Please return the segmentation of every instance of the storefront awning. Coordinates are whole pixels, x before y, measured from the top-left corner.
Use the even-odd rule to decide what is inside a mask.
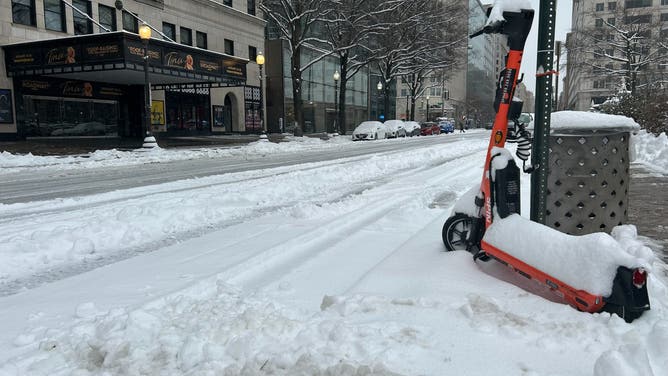
[[[9,77],[49,76],[75,80],[93,81],[127,85],[143,85],[145,80],[144,75],[144,45],[137,34],[121,31],[115,32],[21,43],[1,46],[5,53],[5,66]],[[249,60],[197,48],[155,39],[151,39],[148,46],[149,64],[149,81],[154,86],[166,86],[184,84],[202,84],[212,86],[241,86],[246,84],[246,65]]]

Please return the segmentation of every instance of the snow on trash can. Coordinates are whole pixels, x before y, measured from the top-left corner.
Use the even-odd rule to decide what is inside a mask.
[[[546,225],[565,233],[575,235],[582,235],[601,231],[609,233],[613,227],[625,223],[627,218],[629,178],[629,138],[631,132],[639,129],[639,125],[632,119],[622,116],[588,112],[562,111],[552,113],[550,141],[549,170],[547,182]]]

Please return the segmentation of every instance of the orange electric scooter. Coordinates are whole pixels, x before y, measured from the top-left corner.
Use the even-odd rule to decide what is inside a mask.
[[[567,303],[579,310],[593,313],[605,311],[617,314],[630,323],[650,307],[646,284],[647,273],[641,268],[630,269],[619,265],[614,281],[611,296],[604,297],[575,288],[484,241],[485,231],[492,225],[495,216],[505,218],[514,213],[520,214],[520,172],[511,157],[502,169],[493,168],[494,159],[501,156],[498,148],[503,148],[506,141],[518,143],[517,156],[524,161],[524,172],[531,173],[535,167],[525,165],[531,149],[531,135],[518,120],[522,107],[522,102],[513,100],[516,85],[521,81],[519,74],[525,42],[530,30],[534,14],[534,10],[522,10],[515,12],[503,12],[504,20],[489,24],[471,36],[499,33],[507,36],[509,48],[505,68],[499,76],[494,105],[496,115],[486,156],[484,172],[479,192],[475,199],[476,217],[466,213],[456,212],[444,223],[442,237],[447,251],[464,250],[471,252],[476,260],[487,261],[493,259],[511,268],[519,274],[548,288]]]

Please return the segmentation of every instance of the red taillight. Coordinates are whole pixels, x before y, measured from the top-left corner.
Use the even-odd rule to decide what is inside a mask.
[[[645,270],[642,268],[638,268],[633,271],[632,279],[633,285],[637,288],[642,288],[646,283],[647,274]]]

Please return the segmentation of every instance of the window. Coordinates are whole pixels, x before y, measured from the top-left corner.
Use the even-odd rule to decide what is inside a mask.
[[[652,0],[626,0],[625,2],[625,6],[627,9],[632,8],[651,7],[652,5]]]
[[[224,39],[224,53],[229,55],[234,56],[234,43],[232,40]]]
[[[593,88],[596,89],[600,89],[605,88],[605,80],[594,80],[593,83]]]
[[[668,0],[661,0],[661,5],[668,5]]]
[[[407,89],[401,89],[401,96],[404,97],[408,96],[407,91]]]
[[[599,28],[602,27],[603,27],[603,20],[599,18],[598,17],[595,21],[595,27]]]
[[[116,26],[116,16],[115,9],[104,5],[100,4],[98,8],[99,18],[99,23],[111,31],[116,31],[117,27]]]
[[[596,3],[595,6],[595,11],[603,11],[604,9],[605,4],[603,3]]]
[[[660,32],[660,36],[662,39],[667,38],[668,38],[668,29],[662,29]]]
[[[626,16],[625,19],[625,24],[633,24],[650,23],[651,21],[651,14],[647,14],[645,15],[634,15]]]
[[[612,57],[614,57],[614,49],[606,49],[605,52],[606,55]]]
[[[609,11],[613,11],[616,10],[616,2],[608,2],[608,9]]]
[[[232,7],[233,5],[232,0],[223,0],[223,4],[227,6]]]
[[[642,30],[637,33],[636,35],[643,38],[648,39],[652,38],[651,37],[651,30],[649,29],[645,29],[647,30]]]
[[[668,13],[662,13],[660,17],[660,20],[663,21],[668,21]]]
[[[607,23],[611,25],[615,25],[615,18],[608,18],[607,21]]]
[[[208,47],[208,41],[207,34],[203,32],[197,31],[196,34],[196,45],[198,48],[207,49]]]
[[[180,43],[185,45],[192,46],[192,30],[187,28],[181,27],[180,30]]]
[[[49,30],[65,32],[66,30],[65,14],[65,10],[64,3],[60,0],[44,0],[44,8],[45,28]]]
[[[251,61],[256,61],[257,55],[257,48],[253,46],[249,46],[248,49],[249,53],[248,53],[250,62]]]
[[[247,6],[248,14],[252,15],[256,15],[256,1],[254,0],[248,0],[247,2]]]
[[[162,30],[163,34],[173,41],[177,40],[176,39],[176,26],[173,24],[165,22],[163,22],[162,25]]]
[[[123,30],[130,31],[128,32],[138,33],[138,27],[139,29],[138,21],[133,14],[130,13],[126,11],[123,11],[122,22],[123,20]]]
[[[36,21],[35,0],[12,0],[12,19],[14,23],[32,26],[36,26]]]
[[[91,5],[90,1],[86,0],[72,0],[72,6],[81,12],[73,11],[74,29],[75,35],[89,34],[93,34],[92,22],[85,16],[80,13],[83,13],[89,16],[91,15]]]

